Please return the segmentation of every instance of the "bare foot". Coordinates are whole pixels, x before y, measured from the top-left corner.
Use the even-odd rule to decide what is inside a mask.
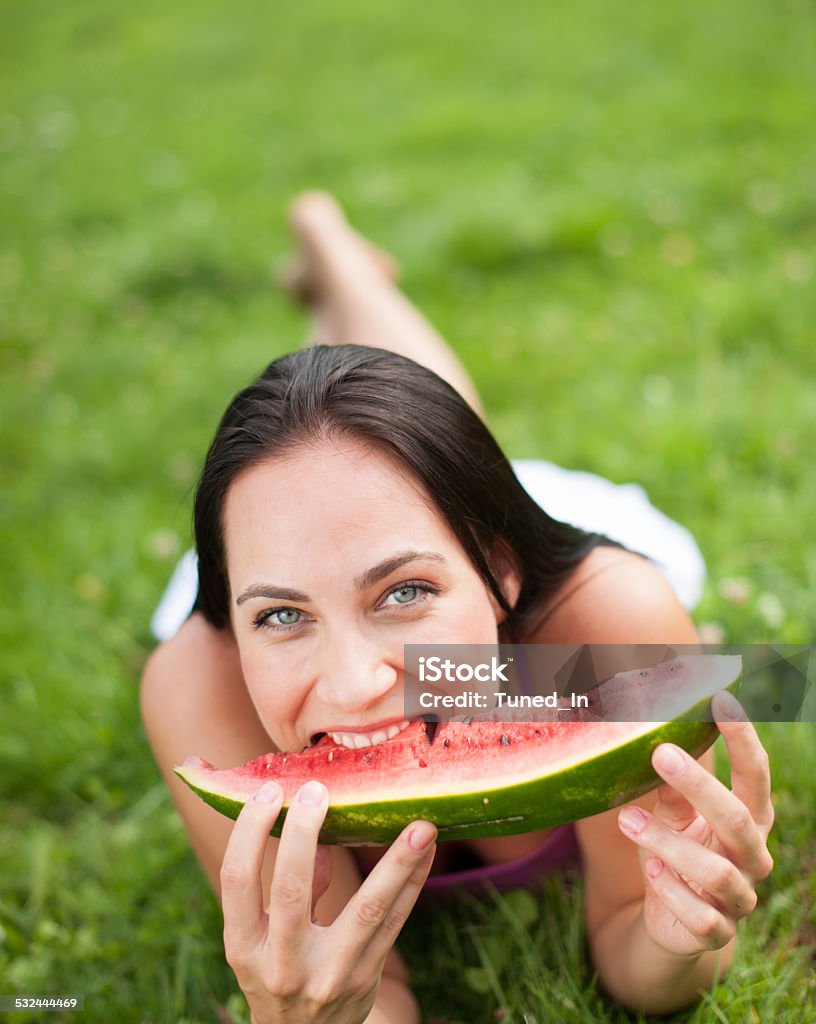
[[[353,257],[356,263],[369,271],[373,270],[393,284],[399,279],[399,266],[390,254],[367,240],[349,225],[338,203],[327,192],[311,191],[299,194],[289,208],[289,226],[299,245],[297,253],[283,265],[277,276],[279,284],[301,303],[310,307],[319,306],[331,275],[331,266],[335,259]]]

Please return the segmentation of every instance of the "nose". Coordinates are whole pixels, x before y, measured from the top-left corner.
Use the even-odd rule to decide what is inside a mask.
[[[324,702],[342,711],[354,712],[366,709],[387,694],[397,684],[402,666],[401,647],[398,658],[379,641],[356,632],[347,632],[326,643],[320,657],[319,674],[316,689],[317,696]]]

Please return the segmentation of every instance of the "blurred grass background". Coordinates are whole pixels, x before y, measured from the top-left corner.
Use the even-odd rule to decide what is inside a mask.
[[[711,574],[697,617],[711,640],[812,642],[816,617],[814,323],[816,319],[816,82],[814,12],[811,0],[607,5],[596,0],[509,5],[316,0],[308,4],[122,2],[30,0],[0,13],[0,294],[2,330],[2,723],[0,727],[0,988],[4,992],[85,993],[87,1021],[248,1021],[220,945],[220,918],[157,776],[137,714],[137,681],[151,644],[147,623],[177,556],[189,543],[191,490],[210,435],[229,396],[274,357],[300,344],[306,321],[269,284],[286,242],[285,203],[302,187],[330,188],[359,228],[398,255],[405,289],[458,349],[483,392],[491,424],[512,456],[539,456],[645,485],[656,504],[694,530]],[[579,887],[572,897],[553,887],[539,906],[520,896],[488,909],[463,904],[432,920],[418,913],[404,940],[428,1019],[523,1022],[626,1019],[597,994],[583,953]],[[812,725],[763,727],[773,762],[778,819],[771,847],[777,862],[726,982],[695,1011],[694,1021],[814,1020],[816,746]]]

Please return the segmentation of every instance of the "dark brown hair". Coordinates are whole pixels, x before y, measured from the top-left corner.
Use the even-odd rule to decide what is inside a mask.
[[[229,627],[229,589],[226,571],[223,514],[227,491],[238,474],[255,465],[324,439],[356,440],[396,458],[430,495],[474,566],[508,617],[502,626],[502,641],[521,641],[534,630],[536,611],[592,549],[600,544],[621,546],[599,534],[586,532],[551,518],[527,493],[486,425],[456,390],[431,371],[409,359],[379,348],[346,345],[309,347],[273,361],[256,381],[237,394],[224,414],[208,452],[195,497],[194,525],[199,564],[199,589],[195,608],[217,629]],[[523,586],[512,609],[495,578],[495,556],[500,549],[515,562]]]

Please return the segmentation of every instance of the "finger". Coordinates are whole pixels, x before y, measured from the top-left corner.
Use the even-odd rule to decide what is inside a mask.
[[[653,854],[713,898],[717,906],[735,920],[754,911],[756,904],[756,894],[743,873],[738,867],[724,856],[669,828],[654,816],[636,807],[627,807],[618,817],[623,832],[642,849]]]
[[[252,799],[247,801],[233,826],[226,848],[220,874],[221,898],[224,917],[224,941],[228,954],[231,950],[240,955],[245,954],[264,935],[265,923],[261,869],[270,831],[281,809],[283,793],[279,784],[270,781],[261,786]]]
[[[702,949],[720,949],[734,937],[736,930],[735,922],[690,889],[688,885],[659,858],[648,858],[646,862],[646,874],[650,885],[661,902],[675,917],[677,923],[686,929]]]
[[[664,783],[657,791],[657,801],[654,808],[655,815],[673,829],[680,831],[684,830],[698,817],[698,813],[683,794],[669,785]]]
[[[370,968],[380,967],[415,903],[430,870],[435,850],[436,828],[430,822],[418,821],[409,825],[375,866],[337,919],[337,933],[349,958],[354,961],[365,960]]]
[[[432,866],[437,848],[433,843],[408,879],[405,885],[395,900],[391,910],[372,938],[360,957],[359,963],[364,970],[380,972],[404,925],[407,921],[422,891]]]
[[[753,724],[748,719],[738,701],[727,691],[719,691],[712,703],[712,711],[726,744],[731,762],[731,784],[733,792],[749,810],[754,821],[768,832],[773,824],[774,814],[771,799],[771,781],[769,759]]]
[[[281,834],[270,890],[269,911],[269,935],[272,940],[284,943],[288,949],[299,942],[312,920],[312,901],[319,832],[328,808],[328,795],[325,785],[313,779],[301,786],[288,810]]]
[[[375,871],[385,862],[385,857],[380,860],[366,881],[376,891],[374,896],[366,895],[366,901],[376,910],[372,921],[370,913],[356,912],[357,920],[362,919],[352,946],[361,972],[381,972],[387,956],[415,905],[430,871],[436,851],[436,828],[426,821],[421,829],[415,824],[402,834],[401,840],[409,838],[410,853],[398,853],[405,860],[398,869],[403,882],[394,895],[394,884],[386,878],[384,895],[382,878],[387,874],[387,862],[377,878]],[[418,850],[411,846],[411,841],[428,843],[424,850]],[[392,905],[383,911],[390,899]],[[404,870],[410,871],[405,879]]]
[[[652,763],[658,773],[683,795],[694,808],[706,819],[722,845],[738,866],[755,878],[765,877],[769,871],[767,849],[762,835],[747,806],[715,777],[679,747],[666,743],[659,746],[653,754]]]
[[[333,861],[330,847],[323,845],[318,845],[316,853],[315,867],[312,890],[312,907],[314,908],[319,900],[326,892],[330,885],[333,871]]]

